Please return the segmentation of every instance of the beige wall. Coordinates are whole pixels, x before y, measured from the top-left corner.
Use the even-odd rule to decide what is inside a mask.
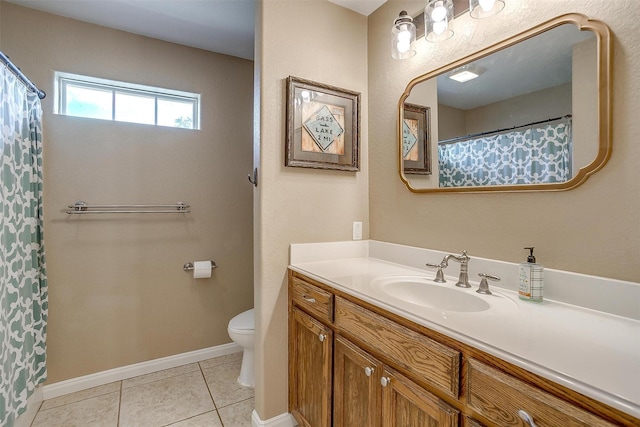
[[[368,211],[367,26],[367,18],[324,0],[306,1],[287,1],[267,0],[262,2],[262,11],[257,42],[259,59],[255,61],[261,64],[261,121],[260,144],[261,166],[260,184],[255,196],[261,208],[256,217],[256,297],[257,320],[256,331],[257,376],[256,381],[256,409],[261,419],[266,420],[287,411],[287,303],[286,270],[288,263],[288,247],[289,243],[346,240],[351,238],[352,221],[363,221],[363,238],[368,238]],[[361,171],[356,173],[284,167],[285,119],[285,79],[290,75],[361,92]]]
[[[44,102],[44,205],[49,294],[48,355],[49,383],[126,365],[230,342],[226,329],[229,318],[252,306],[253,284],[252,259],[252,190],[245,177],[251,167],[252,133],[252,62],[185,47],[27,9],[2,2],[2,48],[48,95]],[[53,115],[53,70],[202,93],[202,130],[198,131],[113,122]],[[191,203],[193,213],[184,215],[67,216],[61,210],[78,199],[97,204]],[[212,279],[195,281],[181,269],[186,261],[214,259],[219,265]]]
[[[565,84],[518,96],[466,111],[466,134],[473,134],[511,127],[571,114],[572,110],[572,83]],[[597,142],[593,140],[593,144],[597,146]],[[591,68],[596,68],[594,63]]]
[[[438,135],[432,134],[433,141],[440,140],[444,140],[467,134],[466,127],[466,112],[463,110],[442,104],[438,104],[437,108],[438,110]]]
[[[634,281],[640,279],[640,224],[638,220],[640,209],[640,180],[638,176],[640,123],[635,116],[640,107],[640,79],[635,71],[640,68],[640,35],[636,26],[637,2],[630,0],[616,1],[616,8],[601,2],[585,2],[581,0],[521,0],[506,2],[505,10],[490,20],[475,21],[468,17],[456,19],[454,38],[437,46],[418,41],[418,55],[411,60],[399,62],[391,58],[388,47],[389,25],[401,9],[415,15],[424,7],[424,1],[390,1],[371,15],[368,22],[370,189],[370,238],[458,253],[465,249],[473,256],[521,262],[525,256],[524,246],[536,246],[537,260],[547,267]],[[411,79],[427,71],[444,65],[524,29],[564,13],[579,12],[608,23],[614,35],[613,154],[607,165],[579,188],[567,192],[547,193],[461,194],[412,194],[404,187],[397,175],[396,108],[398,99]]]

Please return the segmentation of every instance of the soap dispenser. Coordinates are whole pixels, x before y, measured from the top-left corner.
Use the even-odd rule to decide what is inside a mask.
[[[536,259],[533,253],[534,247],[528,247],[524,248],[530,251],[527,261],[519,264],[519,299],[534,302],[542,302],[543,298],[543,266],[536,263]]]

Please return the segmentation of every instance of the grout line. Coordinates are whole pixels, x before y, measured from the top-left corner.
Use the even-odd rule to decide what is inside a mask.
[[[68,396],[72,394],[79,393],[83,392],[87,390],[91,390],[91,388],[87,389],[65,395],[59,396],[51,399],[43,400],[40,405],[38,412],[45,412],[57,408],[77,403],[114,393],[117,391],[111,391],[102,393],[92,396],[84,398],[70,402],[61,404],[44,409],[42,409],[42,405],[46,402],[66,396]],[[116,382],[122,382],[120,381],[114,381],[104,385],[93,387],[92,388],[104,387],[107,385],[112,384]],[[121,390],[122,385],[120,385]]]
[[[120,381],[119,397],[118,402],[118,411],[117,422],[116,427],[120,427],[120,418],[122,406],[122,397],[123,385],[123,381]]]
[[[40,411],[40,407],[41,408],[44,401],[41,401],[38,406],[38,409],[33,417],[33,418],[29,424],[29,427],[33,427],[33,425],[35,422],[37,416]]]
[[[214,399],[210,388],[203,371],[202,365],[198,361],[198,366],[205,382],[208,391],[212,401],[213,402],[216,414],[220,422],[221,427],[224,427],[224,423],[222,419],[216,403]]]
[[[198,362],[198,366],[200,370],[201,375],[202,375],[204,381],[207,388],[207,390],[217,412],[218,408],[218,407],[212,394],[211,390],[204,374],[202,366],[201,367],[200,362]],[[218,417],[220,418],[220,416],[218,413]]]
[[[198,371],[198,367],[190,371],[179,373],[174,374],[176,375],[171,375],[167,377],[161,378],[151,381],[131,386],[124,388],[124,384],[120,387],[123,389],[130,389],[157,382],[168,379],[173,378],[194,372]],[[145,376],[151,376],[158,373],[171,370],[177,369],[186,366],[194,364],[198,364],[199,368],[198,362],[186,363],[188,364],[180,365],[175,367],[149,373],[126,379],[121,381],[123,383],[127,380],[133,380],[133,379]]]
[[[170,427],[176,424],[181,423],[188,420],[207,414],[212,412],[216,413],[217,416],[218,414],[218,418],[220,418],[219,415],[215,409],[214,410],[203,412],[204,413],[194,415],[184,419],[173,422],[172,423],[161,426],[162,427]]]

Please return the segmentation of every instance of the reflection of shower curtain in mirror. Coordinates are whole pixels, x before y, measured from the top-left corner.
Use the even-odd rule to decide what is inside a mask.
[[[449,187],[508,185],[518,185],[544,183],[559,183],[568,181],[572,176],[571,158],[572,152],[571,120],[565,118],[562,122],[536,126],[519,131],[514,130],[504,133],[486,136],[454,143],[439,145],[439,187]]]
[[[0,207],[1,211],[0,224],[0,426],[12,426],[18,415],[26,410],[27,400],[37,385],[46,380],[46,325],[48,310],[42,215],[42,115],[40,99],[26,88],[4,65],[0,63]]]

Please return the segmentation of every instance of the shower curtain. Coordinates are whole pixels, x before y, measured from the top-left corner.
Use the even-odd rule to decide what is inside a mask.
[[[449,144],[439,145],[439,187],[487,186],[492,185],[511,185],[567,182],[572,176],[572,143],[571,120],[566,118],[563,122],[533,127],[520,131],[512,131]]]
[[[16,417],[26,410],[27,400],[37,385],[45,381],[47,375],[46,366],[46,326],[48,311],[42,212],[42,135],[41,124],[42,112],[39,98],[28,90],[4,65],[0,64],[0,316],[0,426],[12,426]]]

